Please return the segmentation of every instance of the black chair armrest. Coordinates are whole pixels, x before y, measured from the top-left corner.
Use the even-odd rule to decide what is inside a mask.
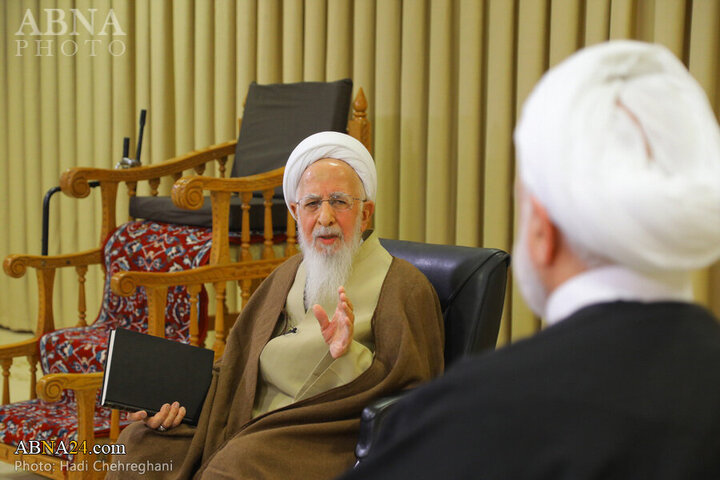
[[[362,411],[359,433],[359,438],[355,449],[355,453],[357,461],[355,467],[364,460],[371,450],[381,430],[383,422],[387,414],[395,404],[407,394],[411,390],[406,390],[391,396],[380,398],[369,405]]]

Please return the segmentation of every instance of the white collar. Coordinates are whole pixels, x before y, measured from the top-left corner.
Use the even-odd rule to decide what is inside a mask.
[[[689,273],[644,274],[616,265],[611,265],[592,269],[575,276],[563,283],[552,292],[547,302],[545,320],[550,325],[557,323],[584,307],[594,304],[622,300],[648,302],[666,300],[691,302],[693,297],[691,280]]]

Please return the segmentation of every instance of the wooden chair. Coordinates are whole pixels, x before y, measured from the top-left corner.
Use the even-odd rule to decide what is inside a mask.
[[[264,278],[287,257],[295,253],[295,223],[288,214],[284,254],[276,259],[273,247],[276,230],[272,225],[272,207],[277,203],[276,190],[282,183],[283,168],[241,178],[224,178],[228,158],[236,151],[237,141],[229,141],[155,165],[119,170],[77,167],[66,171],[61,178],[61,187],[64,193],[75,198],[87,197],[90,192],[89,181],[99,181],[102,204],[101,240],[116,230],[116,197],[119,184],[126,183],[129,196],[135,196],[138,182],[148,181],[153,196],[157,196],[161,177],[168,176],[178,180],[173,188],[173,199],[180,207],[201,208],[205,189],[211,192],[212,230],[206,229],[212,239],[204,266],[193,265],[190,270],[170,273],[152,272],[107,272],[112,291],[121,295],[134,296],[137,286],[143,286],[147,295],[147,332],[154,335],[164,335],[166,331],[166,312],[169,285],[186,285],[189,305],[189,336],[191,343],[198,344],[201,336],[202,298],[202,284],[212,284],[216,290],[215,353],[218,358],[224,349],[226,334],[231,325],[224,304],[227,281],[238,281],[243,291],[243,299],[249,298],[251,280]],[[25,356],[30,360],[33,385],[38,357],[38,345],[43,335],[54,331],[52,304],[53,280],[57,268],[74,267],[78,273],[80,317],[79,325],[85,325],[85,303],[84,280],[88,267],[103,262],[103,250],[99,247],[90,251],[67,255],[47,256],[11,255],[4,261],[4,269],[10,276],[21,277],[29,266],[37,271],[40,307],[35,335],[31,340],[12,345],[0,346],[0,357],[4,378],[4,403],[9,402],[9,384],[7,380],[13,358]],[[102,372],[80,373],[51,373],[37,381],[37,392],[43,401],[52,402],[65,398],[68,389],[77,403],[77,444],[88,446],[88,451],[78,451],[74,458],[75,464],[86,462],[93,463],[94,453],[90,450],[95,443],[94,413],[97,393],[102,381]],[[41,454],[15,455],[16,445],[1,444],[0,459],[11,463],[18,460],[52,467],[52,472],[37,472],[53,478],[78,478],[101,477],[106,472],[60,470],[63,459]],[[263,260],[251,260],[250,251],[250,211],[252,200],[259,195],[262,199],[263,215]],[[370,129],[366,114],[367,103],[361,88],[353,104],[354,111],[346,131],[370,147]],[[240,238],[241,262],[230,263],[229,215],[232,192],[239,195],[242,213]],[[196,176],[180,178],[188,169],[203,174],[207,162],[218,162],[220,178]],[[116,439],[119,432],[118,412],[113,411],[110,439]],[[131,222],[131,225],[145,225],[145,222]]]

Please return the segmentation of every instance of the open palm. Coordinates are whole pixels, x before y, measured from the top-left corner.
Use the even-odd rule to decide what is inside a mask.
[[[313,305],[313,312],[319,323],[324,340],[328,345],[332,358],[338,358],[346,353],[353,339],[354,323],[354,316],[352,304],[347,297],[344,287],[340,286],[338,290],[338,305],[331,320],[323,308],[320,304]]]

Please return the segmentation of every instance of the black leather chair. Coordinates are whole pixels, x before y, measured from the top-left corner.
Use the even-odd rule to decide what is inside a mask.
[[[427,276],[437,292],[443,313],[445,329],[445,346],[444,355],[446,368],[464,356],[495,348],[503,308],[510,254],[498,249],[438,245],[396,240],[381,239],[381,243],[392,255],[409,261]],[[401,392],[394,396],[383,398],[365,408],[362,414],[359,439],[355,450],[358,464],[369,454],[382,424],[383,419],[394,403],[407,392]]]

